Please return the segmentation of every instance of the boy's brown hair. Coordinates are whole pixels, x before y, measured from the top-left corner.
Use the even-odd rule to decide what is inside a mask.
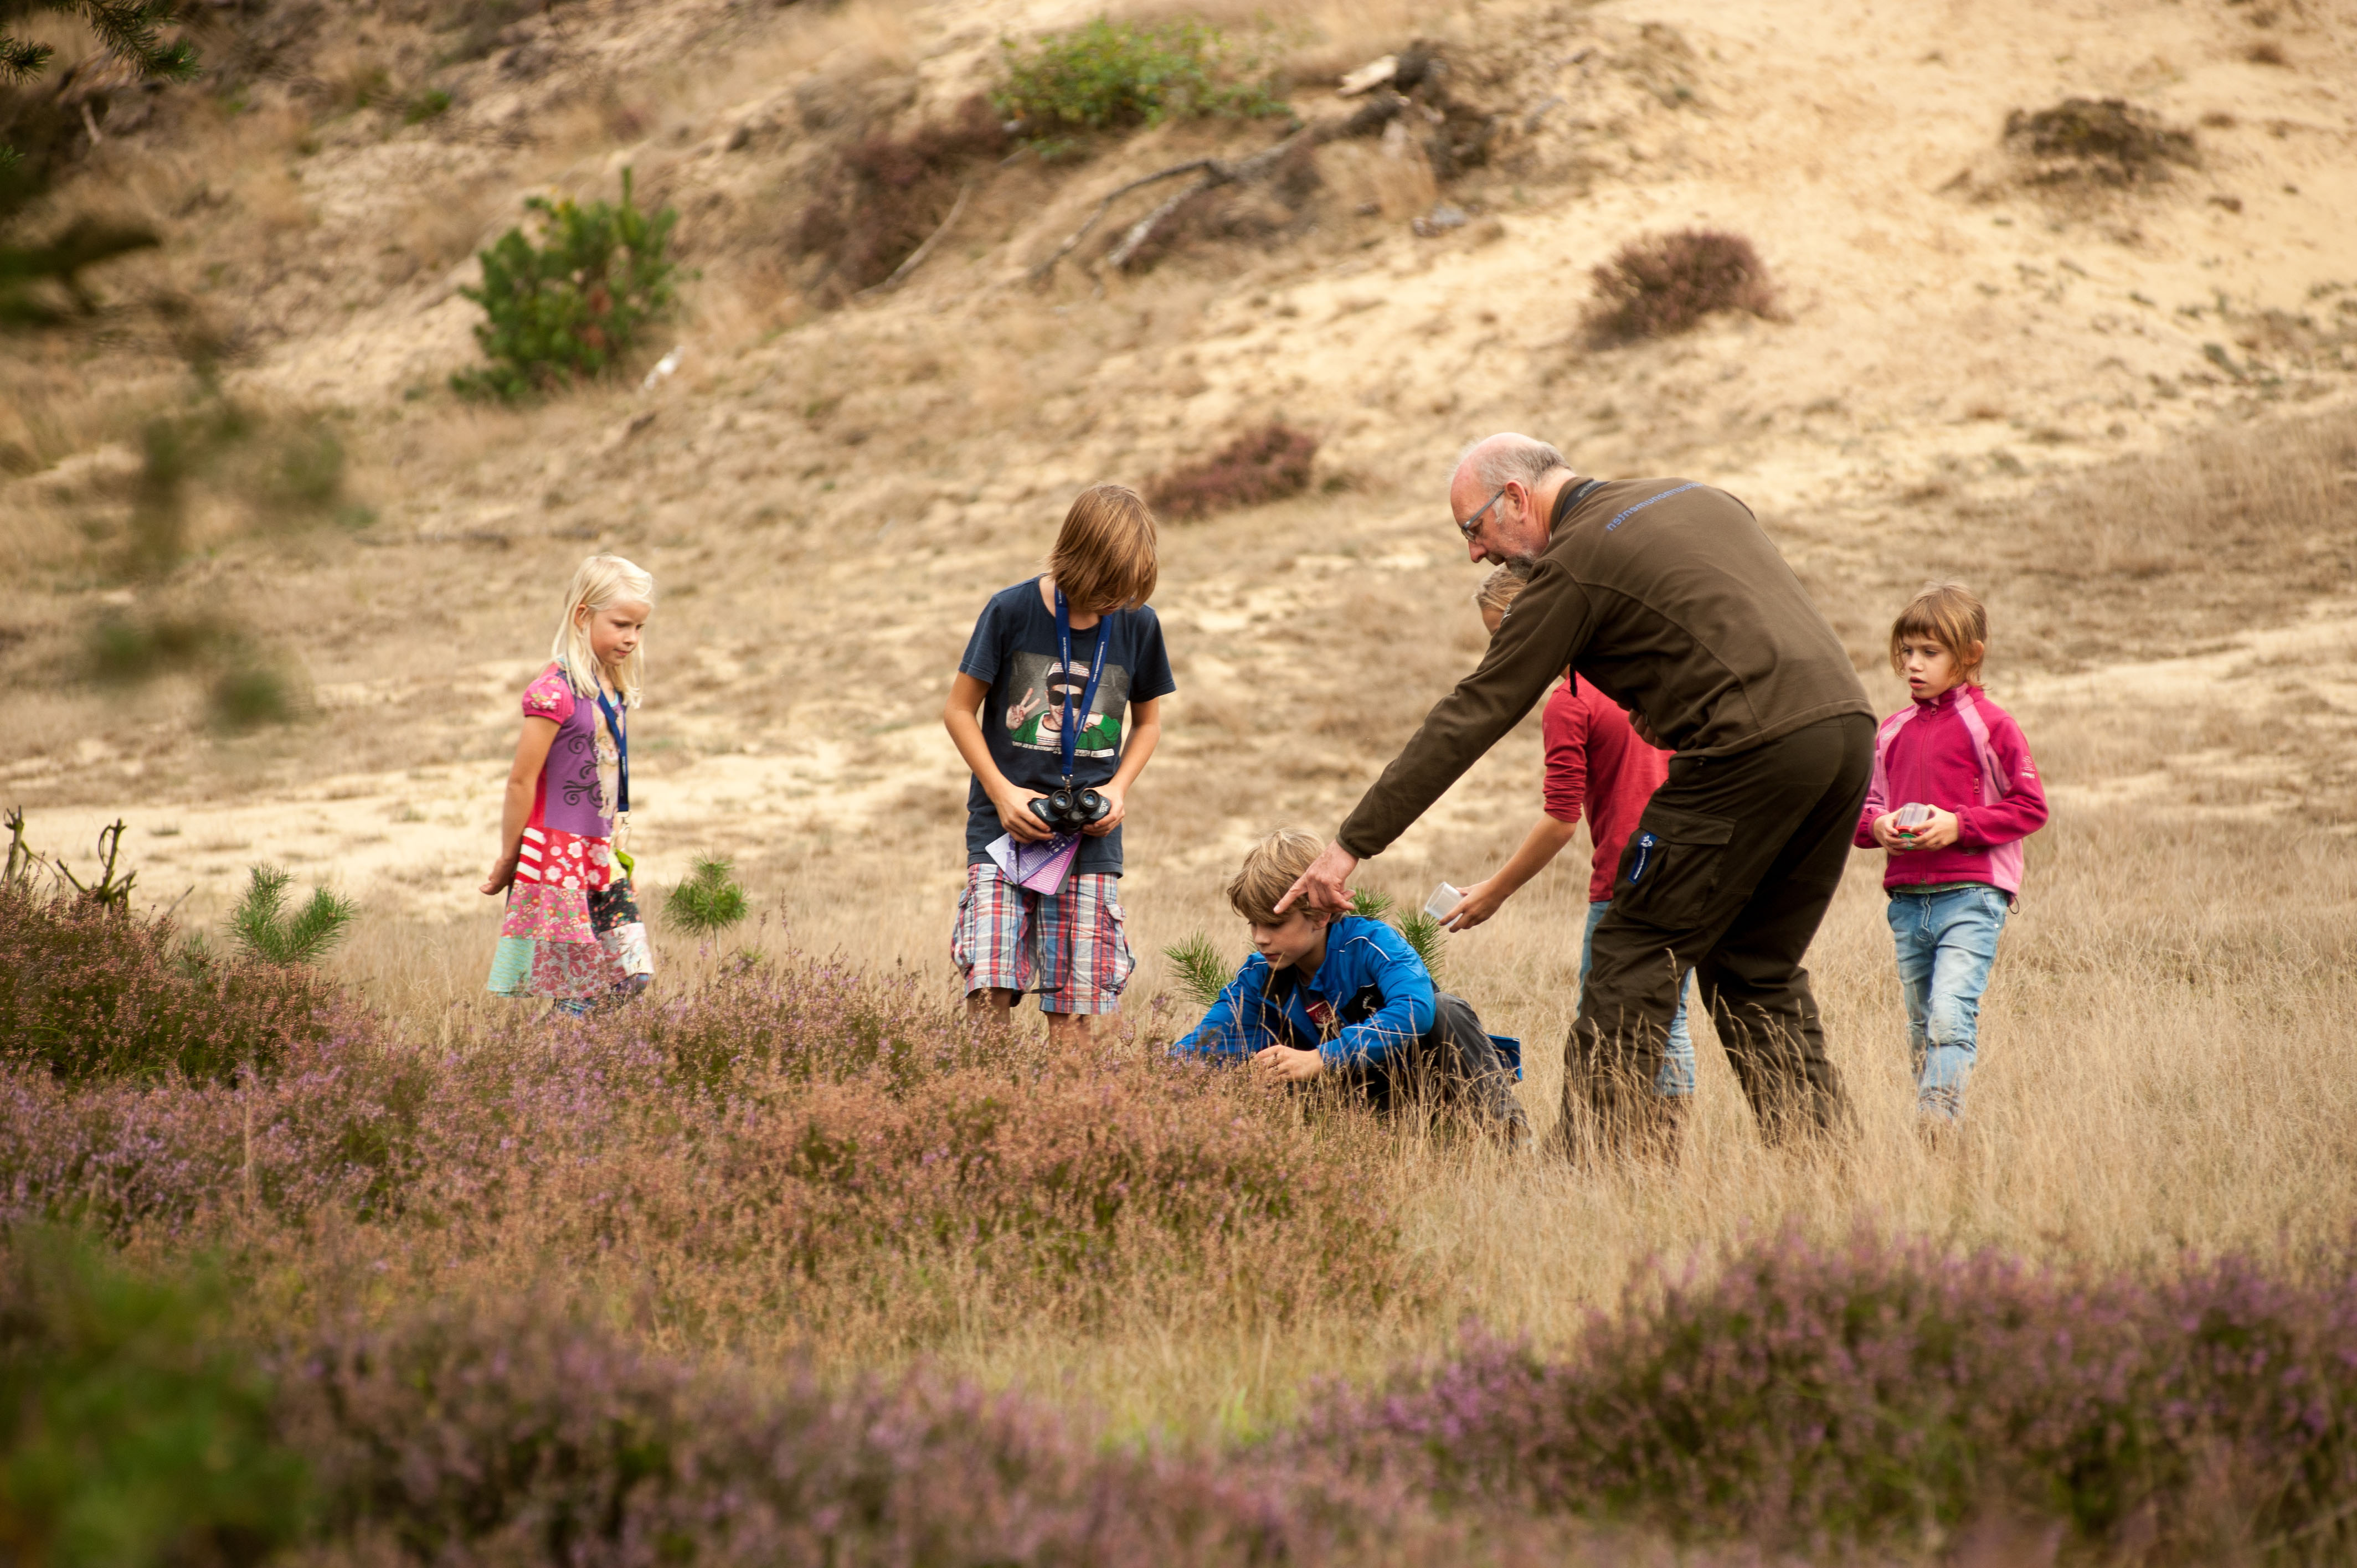
[[[1959,584],[1927,584],[1899,615],[1891,628],[1889,658],[1894,671],[1904,674],[1900,644],[1909,638],[1928,639],[1938,643],[1957,660],[1964,682],[1978,686],[1987,634],[1986,608],[1980,600]]]
[[[1280,829],[1270,833],[1248,852],[1239,871],[1227,888],[1227,895],[1237,912],[1249,922],[1264,925],[1276,925],[1286,918],[1275,913],[1275,905],[1311,865],[1324,847],[1318,836],[1297,829]],[[1293,908],[1307,909],[1306,903],[1297,902]]]
[[[1048,571],[1074,609],[1095,615],[1146,604],[1157,584],[1157,526],[1153,512],[1137,492],[1125,486],[1106,484],[1084,489],[1069,509],[1047,564]]]

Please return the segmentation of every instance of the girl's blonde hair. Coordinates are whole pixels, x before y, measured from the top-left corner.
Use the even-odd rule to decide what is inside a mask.
[[[1963,681],[1978,686],[1987,634],[1986,612],[1981,601],[1959,584],[1926,584],[1892,624],[1889,656],[1893,671],[1904,674],[1901,643],[1909,638],[1928,639],[1938,643],[1957,660]]]
[[[1074,610],[1099,614],[1146,604],[1158,581],[1156,519],[1143,498],[1127,487],[1104,483],[1083,491],[1070,507],[1047,563],[1048,571]]]
[[[1476,608],[1486,614],[1493,611],[1502,616],[1530,580],[1534,569],[1532,562],[1516,560],[1503,563],[1488,574],[1472,596]]]
[[[597,662],[592,650],[587,618],[576,613],[586,606],[591,617],[618,602],[635,601],[652,606],[655,589],[652,575],[627,559],[606,553],[587,558],[577,567],[565,592],[562,613],[552,648],[552,658],[564,667],[576,694],[592,698],[598,693]],[[640,700],[643,666],[643,642],[609,675],[625,707],[636,707]]]

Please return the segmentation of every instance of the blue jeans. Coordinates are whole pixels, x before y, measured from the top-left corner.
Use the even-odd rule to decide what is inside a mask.
[[[1691,968],[1680,976],[1678,1004],[1670,1025],[1664,1058],[1656,1075],[1655,1089],[1663,1097],[1684,1097],[1694,1093],[1695,1063],[1686,1016],[1686,993],[1692,976]],[[1612,903],[1608,899],[1591,902],[1584,933],[1579,976],[1584,988],[1590,969],[1593,935]]]
[[[1975,885],[1927,893],[1900,889],[1890,894],[1887,914],[1895,939],[1897,961],[1908,1014],[1910,1052],[1917,1077],[1919,1112],[1948,1122],[1961,1118],[1964,1088],[1975,1060],[1978,1010],[2011,903],[2006,893],[1991,886]]]

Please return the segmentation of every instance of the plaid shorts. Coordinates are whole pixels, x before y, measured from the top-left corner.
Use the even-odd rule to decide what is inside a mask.
[[[1103,1014],[1113,1012],[1135,964],[1126,941],[1116,875],[1071,873],[1060,895],[1040,896],[1006,880],[995,864],[971,864],[951,948],[968,994],[987,988],[1038,993],[1043,1013]]]

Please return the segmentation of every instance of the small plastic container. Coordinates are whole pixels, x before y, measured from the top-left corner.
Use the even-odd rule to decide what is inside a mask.
[[[1928,824],[1933,814],[1932,807],[1918,802],[1910,802],[1901,806],[1894,815],[1894,826],[1901,830],[1912,832]]]
[[[1463,895],[1459,890],[1443,880],[1437,886],[1424,906],[1424,912],[1437,920],[1443,918],[1462,900]]]

